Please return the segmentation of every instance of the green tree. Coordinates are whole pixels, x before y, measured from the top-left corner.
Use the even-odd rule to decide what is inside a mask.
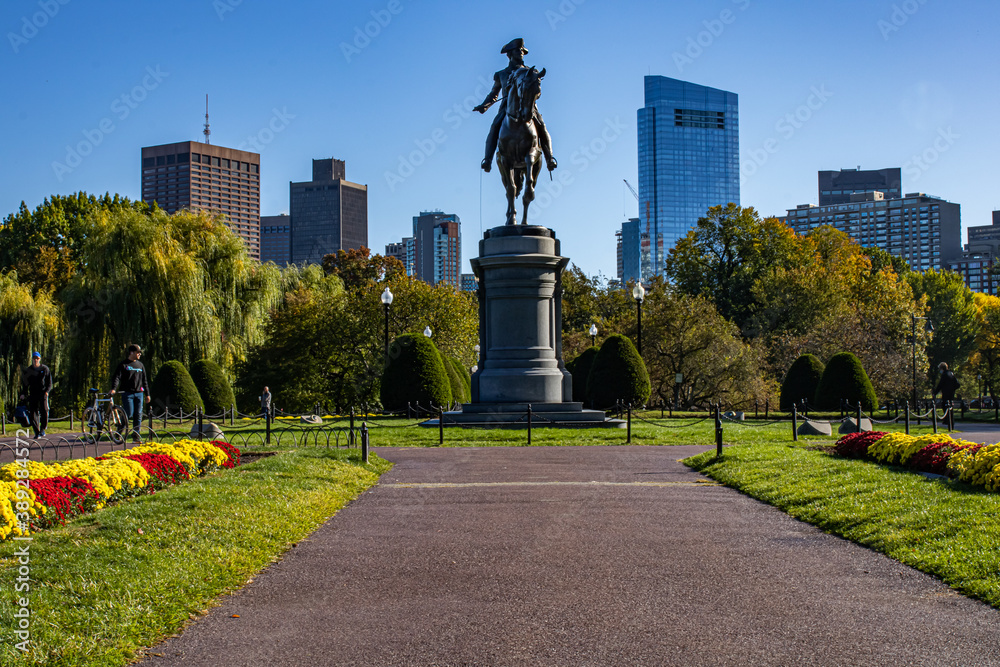
[[[46,199],[33,210],[29,210],[23,201],[17,213],[8,215],[0,226],[0,271],[16,270],[22,282],[30,284],[33,290],[57,293],[66,286],[81,265],[80,251],[90,234],[94,217],[101,212],[118,212],[131,211],[147,215],[150,210],[148,205],[115,195],[105,194],[101,198],[79,192],[68,196],[54,195]]]
[[[965,284],[960,274],[945,270],[939,271],[932,269],[926,271],[909,273],[907,277],[916,298],[926,296],[927,314],[933,324],[934,332],[927,349],[928,360],[931,369],[937,369],[939,363],[943,361],[956,368],[964,364],[975,350],[980,323],[974,301],[974,294]]]
[[[172,360],[163,364],[158,370],[151,385],[152,405],[159,410],[167,409],[174,411],[181,409],[186,413],[194,412],[196,408],[204,410],[205,406],[200,394],[185,366],[180,361]]]
[[[722,316],[733,321],[741,328],[746,324],[754,310],[753,287],[759,277],[776,266],[789,266],[795,262],[796,235],[790,228],[774,218],[761,219],[753,208],[743,208],[731,203],[725,206],[712,207],[705,217],[699,219],[695,228],[677,242],[665,261],[665,273],[672,279],[678,290],[692,296],[702,296],[712,300]]]
[[[59,358],[57,345],[63,331],[63,324],[58,307],[47,292],[33,294],[31,286],[19,283],[16,272],[0,273],[0,409],[15,404],[21,383],[21,373],[30,363],[30,356],[33,351],[42,352],[43,359],[57,379],[56,393],[61,389],[58,384]]]
[[[815,406],[821,410],[838,410],[841,406],[841,400],[846,400],[849,405],[856,405],[860,402],[864,411],[872,412],[877,409],[878,403],[874,389],[859,359],[850,352],[841,352],[833,356],[826,365],[816,393]]]
[[[614,334],[606,339],[594,359],[587,382],[588,399],[594,407],[605,409],[612,407],[620,400],[626,404],[637,405],[644,405],[650,396],[650,380],[644,363],[635,347],[628,338],[620,334]]]
[[[419,402],[423,407],[448,405],[452,399],[451,387],[441,355],[431,340],[421,334],[404,334],[395,339],[390,346],[387,363],[382,375],[380,397],[384,408],[388,410],[402,410],[411,402]]]
[[[797,358],[788,371],[782,384],[779,404],[780,410],[790,412],[793,406],[804,400],[811,403],[815,400],[816,393],[824,370],[824,364],[813,354],[804,354]]]
[[[225,226],[222,218],[200,213],[183,212],[170,216],[159,210],[146,215],[134,210],[98,211],[79,253],[81,267],[62,293],[69,336],[70,385],[79,389],[105,380],[121,349],[131,342],[141,343],[150,359],[177,359],[186,364],[203,357],[213,359],[227,369],[243,358],[251,345],[262,340],[266,313],[280,299],[280,271],[272,265],[261,265],[248,256],[242,241]]]
[[[1000,338],[1000,297],[975,292],[974,299],[979,324],[975,350],[971,356],[968,371],[982,376],[985,390],[995,401],[1000,395]]]
[[[467,389],[461,373],[459,361],[451,357],[442,356],[442,359],[446,373],[448,377],[453,401],[463,402],[468,402],[469,398]]]
[[[362,247],[357,249],[339,250],[335,253],[324,256],[322,263],[324,273],[337,275],[341,279],[348,290],[363,289],[405,275],[405,267],[396,257],[386,257],[379,255],[371,256],[368,248]]]
[[[567,370],[569,371],[572,377],[572,397],[574,402],[586,402],[587,398],[587,384],[589,376],[594,360],[598,353],[600,347],[592,346],[587,348],[566,365]]]
[[[232,388],[227,380],[221,367],[214,361],[207,359],[202,359],[195,362],[192,366],[190,372],[191,377],[204,403],[206,415],[219,415],[228,410],[235,404],[235,398]]]

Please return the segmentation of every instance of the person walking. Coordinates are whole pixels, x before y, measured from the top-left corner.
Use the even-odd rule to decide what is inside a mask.
[[[53,385],[51,373],[48,367],[41,363],[41,354],[36,351],[32,353],[31,365],[24,372],[22,376],[23,392],[20,397],[23,401],[26,398],[30,422],[34,432],[34,438],[44,437],[48,423],[49,413],[48,397]]]
[[[143,404],[151,401],[146,371],[140,360],[141,350],[139,345],[133,344],[128,347],[127,358],[118,365],[112,377],[110,395],[114,395],[120,386],[122,387],[123,405],[126,415],[132,424],[132,443],[140,443],[140,430],[143,413]]]
[[[946,362],[941,362],[938,367],[941,372],[939,380],[933,391],[932,398],[939,392],[941,393],[943,407],[948,407],[953,399],[960,384],[956,377],[954,372],[950,370]]]
[[[267,418],[271,413],[271,406],[272,396],[267,385],[265,386],[260,397],[260,402],[262,413],[262,417]]]

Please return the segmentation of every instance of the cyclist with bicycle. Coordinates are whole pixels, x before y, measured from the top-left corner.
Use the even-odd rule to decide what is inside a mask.
[[[140,430],[143,413],[143,404],[151,401],[146,370],[139,359],[141,355],[141,347],[135,344],[128,346],[128,357],[118,365],[112,377],[110,395],[114,395],[120,386],[122,387],[123,407],[127,416],[132,421],[132,441],[137,444],[140,440]]]

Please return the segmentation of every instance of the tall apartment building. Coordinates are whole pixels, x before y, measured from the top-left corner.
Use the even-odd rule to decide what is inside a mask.
[[[291,218],[287,213],[274,216],[260,216],[260,262],[266,262],[270,261],[280,266],[287,266],[290,262],[290,234]]]
[[[386,244],[384,256],[389,257],[394,257],[402,263],[406,270],[406,276],[414,276],[416,272],[414,239],[411,237],[403,238],[401,242]]]
[[[446,282],[461,288],[461,225],[459,217],[454,214],[446,214],[440,211],[423,212],[413,218],[413,240],[415,276],[419,279],[432,285]]]
[[[644,80],[645,106],[638,111],[639,220],[650,229],[650,245],[658,251],[651,253],[651,275],[663,274],[663,258],[660,251],[667,252],[714,206],[740,202],[739,132],[738,94],[661,76],[646,76]]]
[[[828,225],[848,234],[863,246],[880,248],[905,259],[913,270],[939,269],[948,268],[949,263],[961,259],[961,222],[960,205],[921,193],[906,194],[903,198],[886,199],[880,191],[852,194],[849,203],[815,206],[808,203],[789,210],[781,220],[801,235],[821,225]]]
[[[885,199],[896,199],[902,197],[901,168],[889,168],[877,170],[861,170],[860,166],[856,169],[844,169],[837,171],[818,171],[819,206],[849,203],[852,195],[876,191],[882,192]]]
[[[345,161],[335,159],[313,159],[312,180],[307,182],[290,182],[290,257],[292,264],[321,263],[324,256],[340,250],[354,249],[368,246],[368,217],[367,186],[347,181]]]
[[[141,148],[142,201],[150,204],[155,203],[170,214],[182,209],[208,211],[225,215],[227,226],[245,242],[249,254],[256,259],[260,257],[260,154],[192,141]]]

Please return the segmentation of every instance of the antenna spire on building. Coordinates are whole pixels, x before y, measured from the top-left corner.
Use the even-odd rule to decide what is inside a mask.
[[[208,101],[208,94],[206,94],[206,106],[205,123],[203,133],[205,137],[205,143],[210,145],[210,134],[211,134],[209,122]]]

